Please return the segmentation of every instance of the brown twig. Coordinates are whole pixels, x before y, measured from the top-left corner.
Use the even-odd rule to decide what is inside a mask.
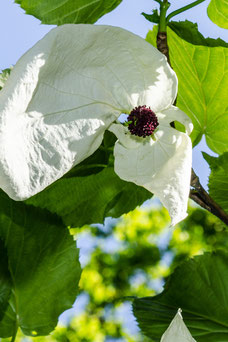
[[[199,178],[195,173],[193,169],[192,168],[191,185],[192,189],[191,189],[189,197],[195,202],[203,208],[207,210],[216,216],[221,220],[227,225],[228,225],[228,216],[224,210],[214,201],[202,186],[200,183]],[[159,30],[158,29],[157,40],[157,49],[167,57],[167,61],[172,68],[170,61],[169,54],[169,50],[167,40],[167,33],[165,32],[159,32]],[[175,105],[176,103],[176,99],[174,103]]]
[[[167,58],[168,63],[171,65],[169,57],[169,51],[167,41],[167,33],[165,32],[158,32],[157,37],[157,42],[156,40],[157,45],[157,49],[164,54]]]
[[[219,218],[227,225],[228,225],[228,216],[224,210],[216,203],[206,191],[200,183],[199,178],[195,173],[193,169],[192,170],[191,183],[191,187],[194,188],[190,191],[190,195],[189,197],[202,207],[204,208]]]

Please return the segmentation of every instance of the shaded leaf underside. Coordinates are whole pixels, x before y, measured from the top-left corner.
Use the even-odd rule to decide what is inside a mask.
[[[67,230],[62,223],[61,219],[45,210],[26,205],[20,202],[16,202],[10,199],[2,191],[0,194],[0,235],[4,243],[7,250],[9,267],[12,283],[12,287],[10,303],[0,324],[0,336],[5,337],[11,336],[17,323],[25,335],[47,335],[53,330],[57,323],[58,317],[63,311],[71,307],[74,301],[78,291],[78,283],[80,276],[80,265],[78,259],[78,254],[75,243]]]

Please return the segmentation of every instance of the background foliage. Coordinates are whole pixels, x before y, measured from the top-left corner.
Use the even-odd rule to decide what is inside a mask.
[[[164,282],[177,265],[186,261],[190,257],[215,250],[219,247],[226,247],[228,243],[228,233],[224,226],[217,218],[201,209],[192,208],[189,217],[175,228],[173,235],[168,227],[169,221],[167,210],[160,208],[151,210],[150,206],[137,209],[117,220],[112,220],[104,226],[100,225],[93,227],[86,226],[80,229],[72,229],[71,233],[76,234],[79,244],[86,240],[92,242],[90,248],[81,251],[81,261],[84,265],[80,285],[80,296],[85,298],[85,308],[69,321],[69,324],[64,327],[60,325],[49,337],[36,337],[33,341],[72,341],[99,342],[108,341],[112,338],[117,341],[138,341],[148,341],[137,331],[131,317],[128,323],[123,323],[124,308],[128,308],[132,299],[123,297],[132,296],[142,297],[154,295],[162,290],[162,286]],[[178,289],[181,278],[190,285],[193,283],[189,280],[191,274],[186,270],[188,277],[179,277],[178,273],[174,273],[175,277],[172,287]],[[160,338],[162,330],[158,330],[155,325],[156,335]],[[22,334],[18,336],[17,341],[24,341]],[[214,312],[210,310],[213,319]],[[218,278],[214,277],[215,284]],[[216,305],[216,300],[211,303]],[[31,341],[27,337],[25,341]]]

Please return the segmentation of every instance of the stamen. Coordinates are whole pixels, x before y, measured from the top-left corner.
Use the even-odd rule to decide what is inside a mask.
[[[144,138],[153,134],[153,133],[158,126],[159,125],[157,117],[153,111],[149,108],[144,105],[143,106],[139,106],[134,108],[128,117],[128,121],[129,123],[128,128],[131,133],[131,134],[139,136]]]

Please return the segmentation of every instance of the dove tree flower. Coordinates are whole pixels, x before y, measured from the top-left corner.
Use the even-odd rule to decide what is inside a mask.
[[[196,342],[196,341],[191,335],[183,320],[181,313],[181,309],[179,309],[177,313],[167,329],[163,335],[161,339],[161,342]]]
[[[124,180],[133,182],[144,187],[159,197],[164,206],[169,210],[173,225],[185,217],[190,184],[191,156],[191,141],[188,135],[192,127],[190,120],[182,111],[172,105],[177,95],[177,77],[162,54],[143,39],[123,29],[114,26],[85,25],[63,25],[52,30],[18,61],[0,94],[0,186],[13,200],[24,200],[36,194],[61,177],[73,167],[91,155],[101,144],[105,130],[110,129],[118,138],[114,148],[115,162],[115,172]],[[144,109],[150,122],[145,122],[146,128],[129,129],[117,121],[121,113],[129,114]],[[186,128],[186,133],[180,132],[169,125],[174,120],[181,122]],[[137,119],[134,126],[140,125]],[[139,131],[144,133],[137,137]]]

